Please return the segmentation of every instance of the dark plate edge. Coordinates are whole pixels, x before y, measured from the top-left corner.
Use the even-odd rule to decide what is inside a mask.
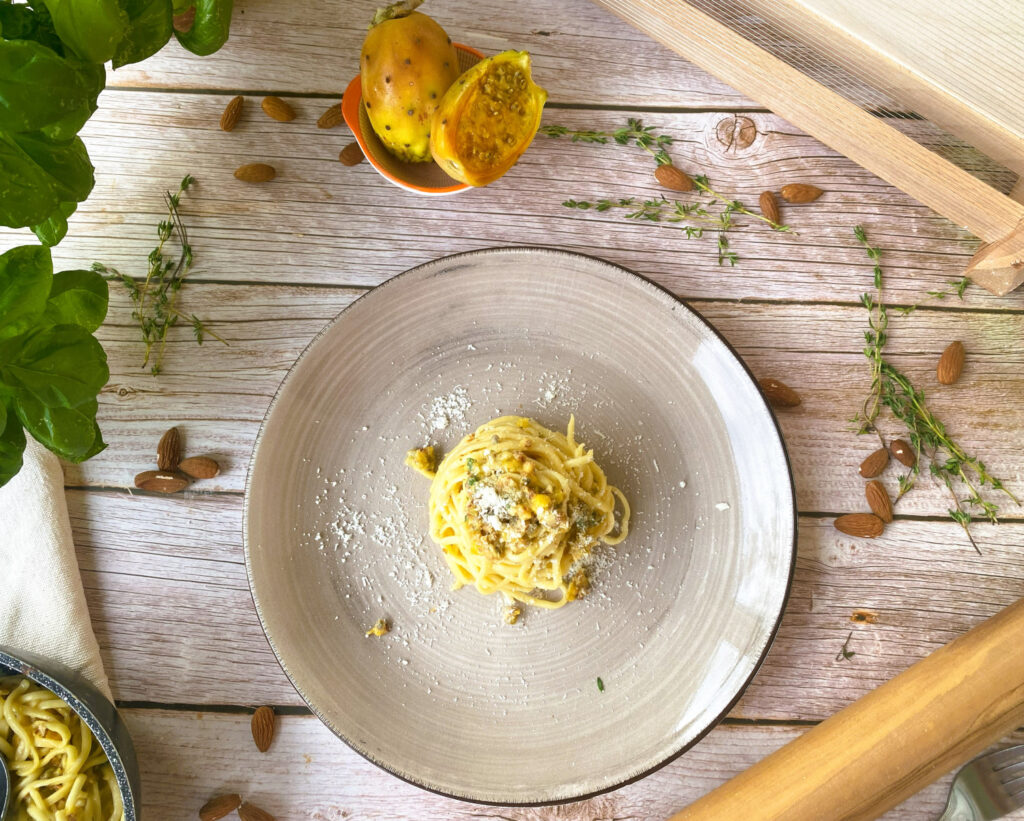
[[[470,250],[427,261],[397,274],[359,297],[343,309],[319,331],[293,363],[277,388],[260,425],[247,468],[243,504],[242,532],[245,565],[250,594],[265,637],[284,674],[311,711],[325,726],[358,755],[401,781],[436,795],[485,806],[506,807],[531,807],[554,806],[584,801],[617,790],[646,778],[676,760],[706,737],[728,714],[740,699],[761,668],[775,641],[792,589],[797,555],[798,515],[795,486],[790,459],[778,420],[753,373],[731,343],[701,314],[667,288],[646,276],[620,265],[590,254],[543,246],[521,246],[517,245]],[[266,424],[292,371],[311,349],[356,303],[402,278],[442,262],[449,263],[448,268],[466,258],[497,252],[510,253],[533,251],[586,258],[637,279],[661,292],[687,310],[717,338],[740,365],[756,389],[773,424],[785,462],[789,481],[792,516],[792,545],[788,577],[777,617],[763,649],[748,676],[732,699],[704,730],[663,760],[644,771],[614,784],[595,791],[553,800],[510,802],[491,801],[447,792],[418,782],[394,770],[359,750],[332,725],[311,703],[289,673],[268,633],[262,612],[254,597],[248,535],[249,491],[253,466]]]

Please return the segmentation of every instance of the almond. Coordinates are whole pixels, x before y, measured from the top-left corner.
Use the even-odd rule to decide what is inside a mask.
[[[937,378],[940,384],[947,385],[953,385],[959,378],[963,368],[965,357],[965,350],[961,341],[953,341],[944,351],[937,366]]]
[[[143,490],[162,493],[174,493],[182,490],[189,485],[188,479],[178,473],[157,471],[143,471],[135,476],[134,482],[136,487]]]
[[[794,203],[807,203],[812,202],[819,198],[824,192],[815,186],[808,184],[798,183],[784,185],[781,189],[781,195],[787,202]]]
[[[760,194],[759,203],[762,214],[774,225],[779,225],[781,222],[781,214],[778,202],[773,192],[769,191],[765,191]]]
[[[277,96],[266,96],[261,103],[261,107],[266,114],[273,119],[280,122],[288,122],[295,119],[296,114],[292,106]]]
[[[676,166],[669,164],[664,164],[658,166],[655,172],[655,177],[662,186],[668,189],[680,192],[687,192],[693,190],[694,184],[691,178],[684,172]]]
[[[885,523],[891,523],[893,520],[893,508],[891,500],[885,487],[880,480],[875,479],[867,483],[865,490],[865,495],[868,503],[873,513]]]
[[[897,439],[890,442],[890,450],[893,456],[904,465],[911,468],[915,466],[917,459],[916,454],[911,445],[904,440]]]
[[[208,479],[217,476],[220,472],[220,467],[218,463],[210,457],[201,456],[199,457],[190,457],[181,461],[179,465],[179,469],[190,477],[197,479]]]
[[[861,476],[870,479],[876,477],[881,474],[887,465],[889,460],[889,452],[884,448],[880,448],[869,455],[860,465],[859,470]]]
[[[238,814],[241,821],[275,821],[274,817],[264,810],[248,802],[243,802],[238,810]]]
[[[260,752],[266,752],[269,748],[273,739],[275,728],[275,715],[273,709],[267,706],[260,706],[253,714],[251,722],[251,730],[253,739]]]
[[[344,121],[340,102],[328,108],[320,117],[317,121],[318,128],[325,129],[332,128],[342,124]]]
[[[211,799],[203,805],[199,812],[200,821],[217,821],[239,808],[242,802],[239,794],[225,794]]]
[[[160,471],[172,472],[177,470],[183,456],[180,432],[177,427],[172,427],[163,434],[157,446],[157,466]]]
[[[764,378],[757,381],[769,404],[776,408],[788,408],[795,407],[801,404],[801,397],[791,388],[779,380],[772,378]]]
[[[235,178],[242,181],[255,183],[273,180],[276,176],[276,172],[273,166],[263,163],[253,163],[239,166],[234,173]]]
[[[363,162],[364,156],[361,148],[357,142],[351,142],[339,153],[339,159],[345,166],[353,166]]]
[[[842,533],[859,538],[876,538],[882,534],[885,526],[883,521],[877,516],[873,514],[858,513],[856,514],[848,514],[837,517],[834,521],[834,527]]]
[[[241,95],[235,97],[228,103],[223,112],[220,119],[220,128],[226,132],[230,132],[235,128],[239,121],[244,100]]]

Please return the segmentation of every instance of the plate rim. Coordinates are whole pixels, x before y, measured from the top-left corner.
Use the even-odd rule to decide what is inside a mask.
[[[339,311],[310,341],[291,365],[278,386],[263,416],[247,465],[243,496],[242,523],[243,554],[249,591],[262,630],[276,660],[289,682],[312,713],[327,729],[363,759],[402,781],[432,794],[483,806],[524,807],[556,806],[583,801],[623,788],[646,778],[670,764],[695,746],[723,721],[742,697],[760,670],[775,642],[790,599],[796,569],[799,517],[792,464],[778,419],[753,372],[735,348],[715,326],[681,297],[649,277],[624,266],[591,254],[540,245],[510,245],[485,247],[434,258],[402,271],[366,291]],[[253,468],[269,418],[297,366],[320,340],[363,298],[425,268],[447,263],[449,267],[472,257],[515,254],[524,252],[539,252],[543,254],[584,258],[657,290],[690,314],[722,343],[750,380],[771,420],[776,438],[781,450],[789,483],[792,532],[787,579],[778,612],[763,649],[736,694],[708,724],[690,740],[657,763],[639,773],[596,790],[567,797],[547,800],[495,801],[450,792],[419,782],[365,753],[344,735],[312,704],[287,668],[270,634],[254,591],[249,534],[249,505]]]

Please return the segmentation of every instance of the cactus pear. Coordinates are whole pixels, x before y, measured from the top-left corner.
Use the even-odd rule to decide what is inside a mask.
[[[494,181],[510,169],[529,145],[538,130],[547,92],[532,82],[530,71],[530,57],[527,52],[506,51],[477,63],[454,82],[445,95],[434,117],[430,141],[432,155],[440,167],[452,177],[473,186],[482,186]]]
[[[420,3],[413,0],[379,10],[361,49],[360,68],[363,104],[374,131],[388,150],[401,159],[410,162],[425,162],[431,159],[429,140],[432,118],[446,91],[459,74],[458,56],[450,38],[439,24],[427,15],[412,10]]]

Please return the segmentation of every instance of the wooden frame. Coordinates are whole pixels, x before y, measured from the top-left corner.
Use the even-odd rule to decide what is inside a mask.
[[[595,0],[598,3],[720,79],[768,107],[808,133],[946,217],[967,228],[984,242],[965,270],[978,284],[1001,296],[1024,282],[1024,203],[1002,193],[908,137],[683,0]],[[929,110],[940,110],[943,96],[937,93],[925,100]],[[796,15],[792,1],[777,7]],[[1009,145],[1004,138],[999,156],[1005,157]],[[973,132],[979,129],[977,116],[972,121]]]

